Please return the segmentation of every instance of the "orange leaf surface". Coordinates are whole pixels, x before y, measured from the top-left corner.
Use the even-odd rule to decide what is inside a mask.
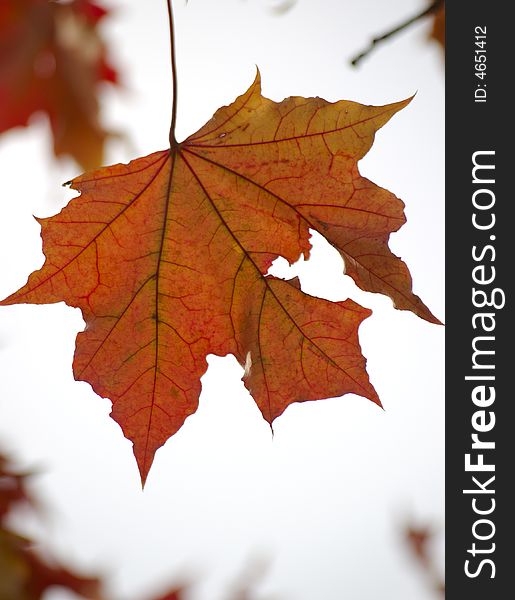
[[[88,0],[75,0],[66,4],[41,0],[1,0],[0,12],[0,134],[14,127],[28,125],[30,117],[40,111],[48,115],[53,137],[55,156],[70,155],[84,168],[93,168],[102,164],[104,141],[108,134],[99,123],[98,84],[103,81],[116,82],[116,73],[106,62],[105,49],[97,29],[97,22],[105,16],[106,11]]]
[[[21,289],[2,304],[64,302],[82,310],[87,326],[78,336],[74,364],[75,379],[89,381],[97,393],[113,401],[112,415],[132,442],[143,481],[147,476],[155,452],[197,408],[201,377],[207,368],[206,356],[234,354],[245,369],[244,382],[269,424],[292,403],[356,393],[380,404],[367,375],[357,333],[359,324],[371,313],[352,301],[330,302],[302,293],[298,280],[285,281],[266,274],[273,260],[280,255],[291,263],[310,253],[309,228],[319,231],[343,256],[347,272],[363,290],[388,294],[398,308],[410,310],[428,321],[438,322],[411,289],[411,279],[405,264],[388,250],[388,236],[404,223],[403,202],[359,175],[356,162],[371,148],[375,132],[410,101],[375,108],[346,101],[331,104],[321,99],[293,97],[277,103],[261,96],[259,74],[247,92],[229,106],[220,109],[204,127],[177,146],[125,164],[108,167],[75,178],[69,185],[81,194],[56,216],[40,220],[46,262]]]

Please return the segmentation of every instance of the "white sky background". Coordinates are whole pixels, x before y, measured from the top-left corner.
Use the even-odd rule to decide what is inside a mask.
[[[43,520],[17,519],[17,525],[42,539],[62,561],[107,574],[113,599],[142,600],[184,577],[196,580],[190,600],[224,600],[226,591],[256,557],[270,561],[254,598],[281,600],[434,600],[419,568],[403,545],[402,528],[408,518],[443,531],[444,454],[443,327],[431,325],[406,312],[396,311],[388,299],[359,291],[343,271],[338,253],[317,236],[311,261],[290,270],[300,275],[303,291],[336,301],[349,296],[375,312],[359,329],[370,376],[386,411],[357,396],[294,404],[274,424],[275,438],[241,382],[242,370],[233,357],[210,357],[198,411],[157,454],[143,494],[131,446],[109,415],[110,402],[95,395],[88,384],[74,382],[71,369],[75,334],[84,326],[79,311],[62,305],[9,307],[0,309],[0,446],[13,453],[22,465],[41,469],[32,486],[46,508]],[[289,13],[277,17],[268,10],[273,0],[195,0],[175,1],[179,92],[178,138],[182,141],[249,86],[259,65],[265,95],[277,101],[291,95],[320,96],[331,101],[345,98],[368,104],[384,104],[417,94],[415,100],[380,131],[368,156],[359,163],[362,174],[405,200],[408,223],[390,239],[393,251],[408,262],[416,291],[439,318],[444,319],[443,221],[444,161],[443,63],[438,46],[427,42],[428,24],[420,24],[379,48],[355,70],[347,62],[372,38],[425,6],[423,0],[299,0]],[[116,9],[103,27],[126,89],[106,92],[105,122],[127,135],[130,143],[112,142],[107,162],[123,162],[167,147],[171,100],[166,0],[104,0],[103,5]],[[48,216],[58,211],[74,193],[59,185],[79,173],[73,161],[57,163],[49,157],[50,140],[45,120],[0,137],[0,296],[4,297],[25,283],[28,274],[43,263],[39,227],[31,215]],[[51,592],[47,600],[70,598],[62,592]],[[434,552],[442,565],[441,539]],[[287,277],[287,269],[276,268],[275,273]]]

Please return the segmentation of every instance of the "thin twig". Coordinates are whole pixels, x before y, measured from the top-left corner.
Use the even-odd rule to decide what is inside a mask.
[[[172,90],[173,98],[171,122],[169,137],[171,148],[175,148],[178,144],[176,139],[175,132],[177,113],[177,71],[175,54],[175,46],[174,23],[171,0],[167,0],[169,22],[170,44],[172,75]]]
[[[373,39],[368,47],[354,58],[351,61],[352,66],[356,66],[359,62],[373,51],[376,45],[390,38],[427,16],[437,11],[440,7],[444,5],[445,0],[434,0],[428,7],[421,12],[410,18],[386,33]]]

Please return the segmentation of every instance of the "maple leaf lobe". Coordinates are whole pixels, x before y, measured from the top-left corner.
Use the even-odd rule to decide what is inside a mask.
[[[388,236],[404,223],[403,203],[392,194],[360,176],[356,163],[372,146],[375,132],[410,100],[373,108],[346,101],[330,103],[322,99],[291,97],[277,104],[261,95],[259,74],[247,92],[219,111],[203,128],[172,149],[81,175],[70,183],[80,193],[56,216],[41,220],[45,265],[2,304],[64,302],[81,309],[87,328],[78,335],[73,375],[113,402],[112,415],[131,441],[144,482],[156,451],[197,408],[207,354],[234,354],[245,369],[244,382],[269,424],[292,403],[355,393],[381,404],[368,377],[357,334],[358,326],[371,312],[351,301],[331,302],[303,294],[297,281],[287,282],[266,274],[271,264],[279,255],[292,263],[310,253],[309,229],[318,230],[343,256],[347,271],[364,290],[387,293],[400,308],[406,308],[429,320],[435,319],[411,290],[411,279],[405,265],[387,249]]]
[[[371,148],[377,130],[410,102],[412,98],[384,106],[366,106],[350,101],[328,102],[319,98],[291,97],[278,104],[261,96],[259,71],[252,86],[230,106],[219,109],[208,123],[185,142],[186,148],[205,160],[223,162],[225,169],[253,179],[252,185],[264,188],[280,202],[296,211],[305,227],[319,231],[343,256],[346,271],[362,290],[389,295],[397,308],[409,310],[432,323],[440,323],[412,291],[412,282],[407,265],[388,249],[388,237],[405,223],[404,204],[392,194],[360,176],[357,163]]]

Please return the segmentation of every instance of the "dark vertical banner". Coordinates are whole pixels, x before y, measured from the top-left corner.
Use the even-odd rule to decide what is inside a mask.
[[[447,0],[446,8],[446,323],[446,597],[451,600],[494,600],[512,597],[515,574],[513,541],[515,501],[515,441],[513,410],[515,396],[510,379],[515,378],[515,354],[513,350],[513,281],[515,270],[515,192],[507,187],[513,174],[514,140],[512,87],[514,78],[513,28],[510,17],[511,3],[501,1]]]

